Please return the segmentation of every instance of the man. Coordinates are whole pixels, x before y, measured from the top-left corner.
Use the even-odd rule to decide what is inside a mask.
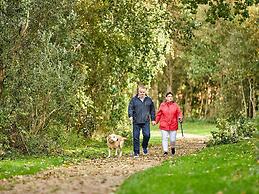
[[[154,104],[151,98],[146,95],[146,88],[143,86],[139,86],[137,95],[132,98],[129,104],[128,109],[128,115],[130,120],[133,124],[133,145],[134,157],[139,157],[140,151],[140,131],[142,128],[143,139],[142,146],[144,155],[148,154],[148,144],[150,137],[150,118],[151,116],[152,125],[156,125],[155,118],[155,109]]]

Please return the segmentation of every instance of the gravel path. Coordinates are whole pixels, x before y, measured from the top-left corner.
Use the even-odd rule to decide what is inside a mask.
[[[118,187],[126,178],[135,173],[160,164],[167,159],[174,159],[171,157],[163,157],[161,146],[154,146],[149,149],[150,153],[146,156],[140,156],[139,158],[135,159],[130,156],[123,156],[119,159],[117,158],[107,158],[88,160],[75,165],[59,167],[41,172],[35,175],[21,176],[17,176],[13,178],[4,180],[0,180],[1,189],[0,194],[19,194],[23,193],[30,194],[50,194],[106,194],[114,193]],[[184,136],[186,137],[177,139],[176,155],[174,156],[177,157],[195,152],[205,147],[204,140],[205,142],[204,136],[199,136],[193,137],[186,135]]]

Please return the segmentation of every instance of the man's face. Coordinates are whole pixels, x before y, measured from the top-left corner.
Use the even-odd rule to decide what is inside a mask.
[[[140,98],[144,98],[145,97],[146,89],[142,88],[139,88],[138,91],[138,95]]]

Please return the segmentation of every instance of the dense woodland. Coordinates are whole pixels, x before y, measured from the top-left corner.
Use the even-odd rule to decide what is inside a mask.
[[[255,118],[258,110],[258,78],[259,74],[258,53],[259,44],[258,17],[258,1],[252,0],[114,0],[0,0],[0,150],[18,149],[24,153],[33,153],[50,152],[62,144],[69,143],[68,139],[75,135],[79,138],[89,138],[115,131],[129,130],[127,116],[127,108],[129,100],[135,93],[137,84],[144,83],[149,89],[149,94],[154,100],[157,107],[168,90],[175,94],[175,99],[182,108],[185,118],[192,118],[216,120],[222,118]]]

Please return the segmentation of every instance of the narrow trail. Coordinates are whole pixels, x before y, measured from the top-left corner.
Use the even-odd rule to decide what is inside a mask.
[[[139,158],[135,159],[130,156],[122,156],[120,159],[116,158],[107,158],[87,160],[75,165],[67,166],[63,166],[41,172],[35,175],[19,176],[10,179],[0,180],[0,186],[5,189],[0,190],[0,194],[16,194],[20,193],[33,194],[49,194],[47,193],[56,194],[107,194],[114,193],[118,187],[126,178],[135,173],[160,164],[167,159],[175,159],[171,157],[163,157],[162,154],[161,146],[153,146],[149,148],[150,153],[146,156],[140,156]],[[177,140],[176,154],[174,157],[190,154],[202,149],[205,147],[204,140],[201,135],[196,137],[191,137],[181,138]]]

